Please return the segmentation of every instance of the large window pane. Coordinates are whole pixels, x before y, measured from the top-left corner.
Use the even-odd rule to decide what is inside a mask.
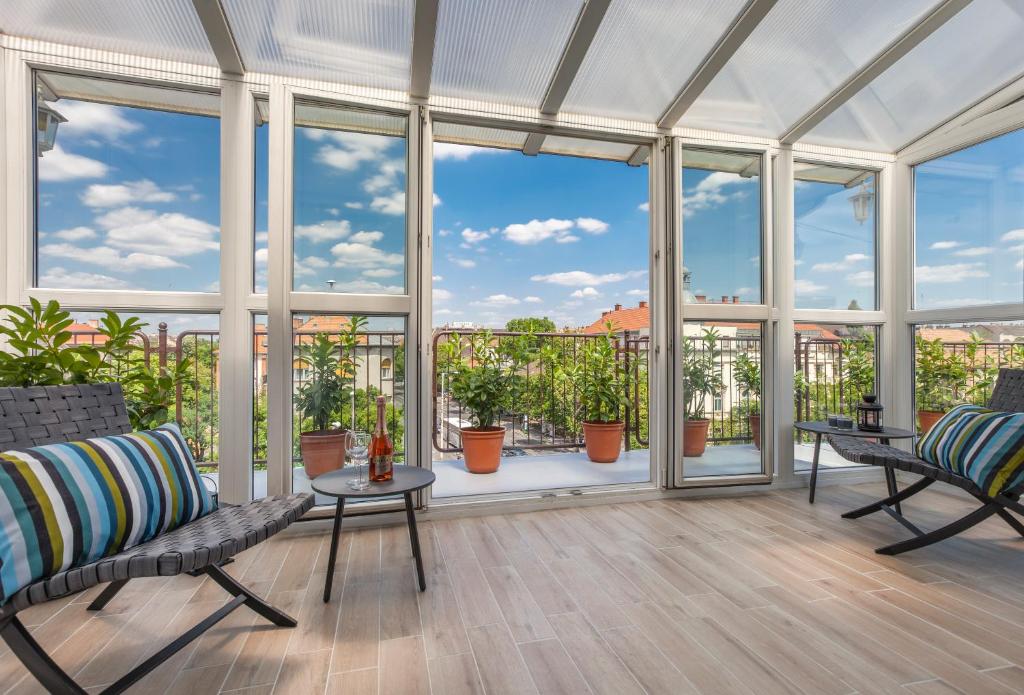
[[[269,392],[268,385],[269,351],[267,315],[263,314],[254,314],[252,318],[252,352],[253,366],[252,370],[253,388],[252,413],[252,450],[251,454],[252,476],[252,490],[253,500],[267,496],[268,455],[267,449]]]
[[[1020,174],[1024,161],[1024,131],[1015,131],[915,167],[915,308],[967,306],[1024,301],[1024,178]]]
[[[795,304],[797,308],[818,309],[876,309],[876,176],[870,172],[839,167],[797,163],[795,189]]]
[[[876,365],[877,328],[868,326],[851,326],[815,323],[797,323],[794,338],[795,371],[794,376],[794,421],[823,421],[830,414],[844,414],[856,420],[856,407],[864,394],[878,392]],[[794,429],[794,466],[797,471],[809,470],[813,459],[814,436]],[[819,465],[829,468],[848,467],[854,465],[834,452],[827,442],[823,440]]]
[[[254,130],[254,260],[253,291],[258,294],[267,293],[268,232],[269,228],[268,211],[269,177],[269,104],[265,101],[257,100],[255,105],[257,118]]]
[[[763,324],[758,322],[688,321],[684,323],[684,340],[680,365],[683,375],[684,474],[685,478],[757,474],[762,472],[761,440],[762,368],[762,343]]]
[[[36,267],[35,284],[41,287],[73,289],[219,291],[219,216],[220,166],[219,119],[206,116],[217,107],[217,95],[184,93],[126,84],[39,73],[36,82]]]
[[[725,153],[700,150],[684,150],[682,175],[683,197],[683,296],[686,303],[762,303],[762,222],[760,181],[761,159],[759,155]]]
[[[347,109],[304,104],[295,105],[293,245],[293,288],[300,291],[375,294],[405,294],[406,184],[406,118]]]
[[[432,491],[435,498],[648,482],[650,478],[647,357],[650,331],[649,262],[648,168],[625,165],[633,146],[548,136],[538,157],[524,156],[518,149],[527,134],[437,123],[434,132],[434,185],[441,202],[435,209],[433,246],[434,390],[433,469],[439,478]],[[498,471],[480,476],[467,471],[464,454],[464,430],[475,425],[472,413],[452,385],[458,368],[443,355],[460,355],[473,363],[473,340],[497,352],[504,375],[497,424],[505,429]],[[586,454],[579,369],[585,371],[594,366],[592,348],[603,343],[606,322],[612,322],[612,356],[604,363],[634,377],[620,386],[624,400],[615,416],[624,422],[625,434],[612,436],[611,448],[619,454],[614,463],[594,463]],[[587,154],[575,157],[549,153],[553,151]],[[484,329],[494,331],[490,339],[478,335]]]

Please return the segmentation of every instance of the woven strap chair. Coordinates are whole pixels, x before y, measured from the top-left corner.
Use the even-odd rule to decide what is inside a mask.
[[[924,477],[900,491],[864,507],[842,514],[843,518],[854,519],[880,511],[886,512],[914,534],[913,538],[876,549],[879,554],[893,555],[923,547],[956,535],[995,515],[999,516],[1020,535],[1024,537],[1024,525],[1013,513],[1024,515],[1024,506],[1020,502],[1024,489],[1024,485],[990,496],[976,485],[974,481],[921,459],[913,453],[866,440],[830,434],[829,441],[836,452],[851,461],[919,474]],[[963,489],[979,501],[982,506],[950,524],[929,532],[924,532],[903,516],[899,505],[903,501],[932,485],[937,481],[947,483]],[[989,405],[993,410],[1024,412],[1024,370],[1003,368],[999,373]]]
[[[0,635],[29,671],[49,692],[82,694],[86,692],[50,658],[16,616],[29,606],[64,597],[104,583],[108,584],[87,610],[101,610],[130,579],[183,574],[206,575],[233,596],[231,600],[103,691],[107,693],[121,693],[240,606],[245,605],[277,626],[294,627],[297,622],[247,589],[220,567],[233,556],[283,530],[313,506],[311,495],[298,494],[266,498],[238,506],[226,506],[127,551],[44,578],[16,592],[0,609]],[[131,429],[121,388],[119,384],[98,384],[17,388],[0,388],[0,451],[128,433]]]

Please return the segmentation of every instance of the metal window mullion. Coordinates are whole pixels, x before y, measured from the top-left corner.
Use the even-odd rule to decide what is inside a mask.
[[[651,464],[651,481],[659,487],[672,487],[672,474],[671,435],[673,431],[670,406],[672,370],[668,368],[668,338],[674,326],[672,307],[672,265],[670,258],[672,227],[669,221],[671,214],[668,196],[672,139],[663,138],[651,145],[649,160],[649,219],[650,239],[649,262],[649,300],[651,323],[650,329],[651,344],[648,349],[648,435]]]
[[[415,218],[409,228],[409,264],[411,269],[409,291],[413,298],[406,340],[406,372],[407,388],[405,414],[407,427],[406,440],[407,457],[411,459],[409,464],[432,468],[433,385],[432,354],[432,296],[433,162],[432,122],[429,109],[421,106],[410,119],[410,136],[409,151],[418,154],[411,162],[410,193],[415,190],[418,194],[414,210]],[[419,503],[428,508],[432,500],[432,486],[419,493]]]
[[[683,256],[685,229],[683,213],[682,160],[682,138],[672,137],[667,151],[667,159],[663,176],[665,194],[667,198],[665,209],[666,235],[669,262],[666,269],[669,278],[668,287],[670,294],[667,333],[670,337],[666,358],[670,366],[668,374],[671,386],[667,399],[668,405],[667,414],[671,438],[668,459],[672,487],[681,487],[684,481],[683,424],[685,398],[682,367],[679,363],[687,308],[683,302],[681,276],[685,260]]]
[[[3,121],[5,183],[4,232],[6,239],[4,261],[6,300],[23,304],[27,302],[30,288],[33,283],[33,233],[34,157],[32,117],[33,91],[31,68],[20,53],[5,49]]]
[[[772,407],[774,408],[772,430],[775,479],[782,483],[791,481],[794,476],[793,432],[794,350],[792,337],[794,333],[795,272],[794,255],[795,241],[793,148],[782,146],[775,158],[773,170],[774,188],[774,207],[773,226],[774,258],[773,281],[777,321],[773,327],[774,339]]]

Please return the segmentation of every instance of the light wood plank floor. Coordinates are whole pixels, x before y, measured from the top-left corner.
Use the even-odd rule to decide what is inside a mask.
[[[660,501],[421,523],[429,590],[417,593],[405,527],[344,532],[333,603],[321,603],[329,535],[315,525],[301,524],[239,557],[229,570],[300,619],[299,628],[272,628],[243,607],[136,687],[138,693],[436,693],[741,693],[746,695],[875,693],[936,694],[1024,693],[1024,541],[995,519],[956,539],[894,559],[875,555],[873,548],[905,536],[904,530],[883,515],[855,521],[840,520],[839,513],[882,495],[881,485],[821,488],[818,505],[808,506],[804,490],[729,498]],[[22,614],[36,636],[77,680],[96,691],[226,600],[215,584],[187,577],[133,581],[100,615],[84,611],[95,591],[38,607]],[[937,493],[923,493],[904,510],[924,527],[934,527],[969,510],[972,503]],[[4,647],[0,647],[0,686],[12,694],[40,690]]]

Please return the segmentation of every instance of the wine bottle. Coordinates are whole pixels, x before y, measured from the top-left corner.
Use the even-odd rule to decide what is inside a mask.
[[[369,477],[372,482],[386,482],[392,480],[393,474],[393,458],[394,448],[387,431],[386,420],[386,400],[384,396],[378,396],[376,401],[377,409],[377,419],[375,428],[371,436],[369,451]]]

